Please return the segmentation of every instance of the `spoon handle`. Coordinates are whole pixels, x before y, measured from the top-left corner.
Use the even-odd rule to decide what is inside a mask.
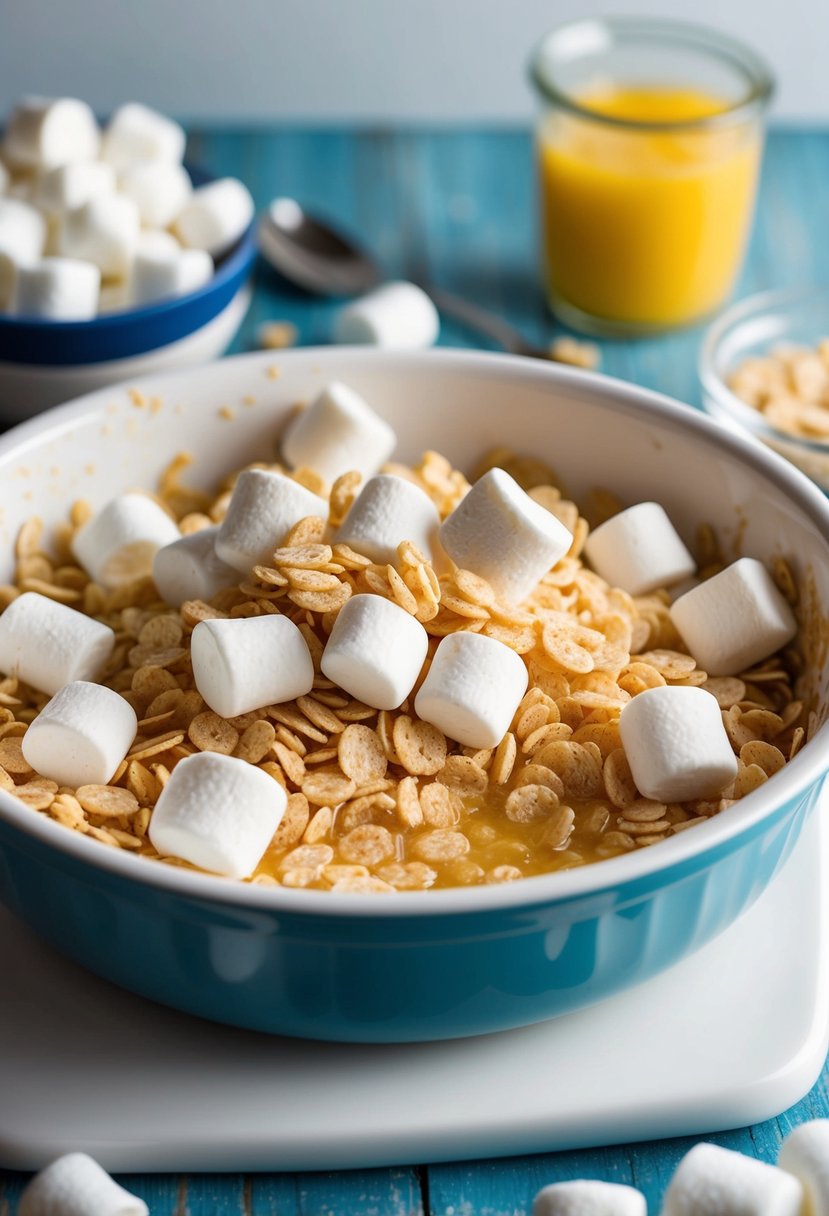
[[[494,314],[464,299],[433,285],[421,285],[441,313],[484,335],[497,343],[509,353],[545,359],[549,358],[548,352],[542,348],[528,342],[518,330]]]

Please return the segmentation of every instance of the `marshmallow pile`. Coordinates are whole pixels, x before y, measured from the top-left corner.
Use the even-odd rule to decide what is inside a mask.
[[[245,186],[237,179],[225,178],[194,189],[184,165],[185,133],[177,123],[140,103],[129,103],[118,108],[102,131],[90,107],[80,100],[28,97],[19,104],[9,118],[0,152],[0,313],[75,322],[195,291],[211,279],[215,263],[237,243],[253,219],[254,203]]]
[[[706,1142],[698,1143],[680,1162],[663,1197],[661,1216],[827,1216],[829,1212],[829,1120],[816,1120],[796,1127],[782,1143],[777,1167]],[[553,1183],[536,1194],[531,1216],[647,1216],[646,1196],[631,1186],[588,1180]]]

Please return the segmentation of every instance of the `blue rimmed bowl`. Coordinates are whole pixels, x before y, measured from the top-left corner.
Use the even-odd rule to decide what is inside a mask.
[[[60,321],[0,315],[0,418],[4,422],[20,421],[51,405],[107,385],[161,371],[207,362],[223,353],[235,335],[250,304],[249,278],[256,255],[255,223],[218,263],[209,282],[192,292],[144,306],[100,315],[90,321]],[[212,180],[208,174],[187,166],[196,186]]]
[[[665,969],[727,927],[759,895],[783,863],[815,801],[828,758],[825,724],[787,767],[758,790],[707,823],[650,848],[580,869],[494,886],[376,896],[255,887],[138,858],[76,835],[0,791],[0,899],[48,941],[80,964],[145,997],[221,1022],[295,1036],[363,1042],[414,1041],[470,1035],[528,1024],[595,1002]],[[399,354],[332,348],[245,356],[139,383],[142,392],[163,402],[156,412],[134,409],[126,387],[109,389],[40,416],[0,439],[0,582],[11,576],[13,539],[21,522],[35,512],[53,525],[79,493],[99,504],[126,486],[152,486],[172,455],[184,448],[194,453],[193,482],[209,488],[232,467],[269,455],[290,409],[335,377],[352,385],[396,428],[402,460],[434,447],[466,469],[489,447],[504,444],[549,460],[577,499],[596,486],[611,488],[625,501],[659,499],[689,542],[702,520],[716,525],[726,552],[788,557],[803,584],[805,691],[825,717],[829,688],[825,607],[829,602],[829,502],[805,477],[766,449],[661,396],[600,376],[511,357],[452,351]]]

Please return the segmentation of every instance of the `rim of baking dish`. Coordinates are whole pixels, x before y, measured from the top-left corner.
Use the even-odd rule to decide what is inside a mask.
[[[456,916],[561,904],[629,887],[669,871],[683,871],[691,861],[756,828],[775,811],[800,798],[821,779],[829,765],[829,721],[772,780],[709,821],[649,848],[571,870],[524,878],[513,883],[398,893],[386,899],[374,895],[261,886],[177,867],[102,846],[37,813],[0,790],[0,817],[27,836],[95,869],[190,899],[295,915],[372,918]],[[813,522],[829,547],[829,501],[803,473],[773,452],[702,413],[661,394],[600,374],[510,355],[441,349],[412,353],[376,351],[361,347],[308,348],[280,353],[280,364],[306,360],[324,373],[328,364],[335,370],[344,359],[360,358],[400,374],[425,362],[466,373],[504,374],[507,379],[543,389],[561,383],[602,400],[612,392],[613,409],[697,434],[776,486]],[[0,437],[0,458],[35,443],[44,431],[65,431],[72,422],[111,403],[111,386],[45,412]],[[206,373],[209,365],[152,378],[152,392],[174,391],[186,377]],[[222,365],[271,366],[274,352],[255,352],[222,360]],[[141,380],[129,387],[142,389]]]

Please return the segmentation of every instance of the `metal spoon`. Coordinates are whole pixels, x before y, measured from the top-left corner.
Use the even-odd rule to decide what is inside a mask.
[[[289,198],[278,198],[272,202],[259,224],[259,248],[268,262],[289,281],[317,295],[353,295],[362,293],[381,283],[385,277],[373,257],[340,231],[305,211],[298,202]],[[440,288],[419,282],[440,312],[491,339],[510,353],[549,360],[548,350],[529,342],[511,325],[488,311]]]

